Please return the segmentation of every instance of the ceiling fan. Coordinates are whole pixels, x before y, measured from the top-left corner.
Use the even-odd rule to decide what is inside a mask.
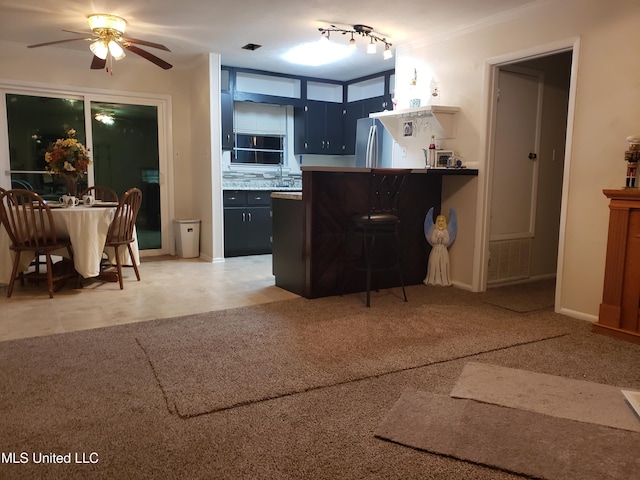
[[[132,52],[150,61],[163,69],[171,69],[172,65],[149,52],[136,45],[142,45],[170,52],[169,48],[160,44],[133,38],[123,37],[127,24],[126,20],[118,16],[109,14],[93,14],[88,17],[89,26],[93,33],[62,30],[71,33],[91,36],[73,38],[31,45],[27,48],[33,48],[81,40],[90,41],[90,49],[94,55],[90,69],[105,69],[111,71],[113,60],[119,60],[125,57],[125,50]]]

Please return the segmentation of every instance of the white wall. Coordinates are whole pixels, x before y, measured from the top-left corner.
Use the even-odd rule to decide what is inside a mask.
[[[523,17],[509,19],[502,23],[436,43],[398,48],[396,52],[396,91],[404,90],[405,94],[414,68],[435,71],[441,91],[441,104],[459,106],[457,140],[447,145],[459,151],[468,159],[477,158],[480,162],[477,193],[478,218],[483,218],[486,181],[484,170],[486,166],[487,104],[489,63],[537,51],[542,47],[553,49],[572,44],[579,38],[579,56],[573,67],[577,69],[577,78],[572,141],[567,152],[566,176],[563,191],[565,206],[562,219],[559,269],[560,279],[558,290],[560,302],[555,309],[580,318],[596,319],[602,293],[608,222],[608,202],[602,193],[603,188],[616,188],[624,185],[625,165],[623,158],[627,135],[640,133],[640,62],[636,62],[638,43],[632,32],[640,25],[640,3],[621,0],[606,2],[595,0],[561,0],[541,3],[539,7],[524,11]],[[483,225],[480,221],[476,228],[476,243],[472,261],[464,255],[465,271],[460,273],[462,279],[476,281],[481,255],[477,247]]]

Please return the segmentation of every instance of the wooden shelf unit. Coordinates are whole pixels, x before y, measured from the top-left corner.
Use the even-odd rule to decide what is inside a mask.
[[[606,189],[602,191],[610,200],[610,213],[603,296],[599,311],[599,320],[592,325],[592,331],[640,344],[640,189]]]

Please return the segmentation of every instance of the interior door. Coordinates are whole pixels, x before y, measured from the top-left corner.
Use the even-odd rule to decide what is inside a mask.
[[[542,102],[543,77],[541,72],[515,67],[504,67],[499,70],[496,103],[495,134],[493,155],[490,236],[490,241],[530,238],[535,235],[535,213],[537,193],[538,169],[537,157],[539,149]]]

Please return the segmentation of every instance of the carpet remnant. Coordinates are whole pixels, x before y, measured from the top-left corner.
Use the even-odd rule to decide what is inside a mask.
[[[557,376],[469,361],[465,366],[450,396],[457,398],[464,398],[537,413],[589,423],[640,432],[640,420],[627,403],[619,387],[561,377]]]
[[[420,450],[463,460],[522,475],[553,480],[595,480],[635,478],[640,470],[640,456],[635,454],[640,443],[640,433],[622,430],[464,399],[459,399],[408,388],[404,392],[375,431],[377,437]]]
[[[489,289],[479,295],[479,299],[485,303],[507,309],[514,312],[523,313],[552,308],[555,302],[555,279],[536,281],[535,282],[501,286]]]
[[[302,299],[184,317],[141,331],[135,338],[149,360],[170,409],[179,416],[190,417],[260,401],[408,369],[564,335],[568,331],[542,316],[523,319],[482,304],[451,305],[440,302],[415,301],[403,303],[394,298],[377,300],[375,316],[348,297],[312,300]],[[522,329],[523,321],[531,328]]]

